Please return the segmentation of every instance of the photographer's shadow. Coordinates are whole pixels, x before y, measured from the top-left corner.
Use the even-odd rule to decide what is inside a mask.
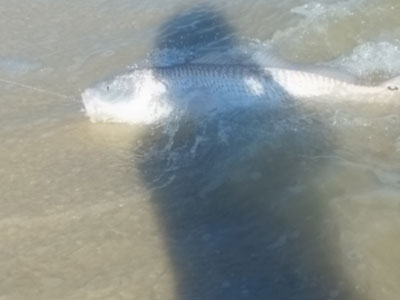
[[[176,285],[176,299],[183,300],[261,299],[310,300],[330,299],[335,296],[349,300],[350,294],[335,256],[337,246],[334,229],[326,227],[323,221],[326,213],[323,201],[308,183],[314,167],[316,171],[321,166],[307,164],[302,155],[313,155],[327,152],[330,146],[322,136],[328,134],[319,124],[307,124],[302,133],[290,126],[289,118],[301,122],[294,109],[286,112],[266,114],[262,124],[251,120],[247,125],[244,117],[232,118],[237,130],[233,139],[242,134],[245,138],[234,140],[231,147],[213,146],[212,141],[216,134],[212,123],[205,131],[210,137],[206,149],[191,162],[169,171],[167,177],[173,179],[167,184],[161,183],[158,188],[154,188],[155,177],[169,169],[170,158],[156,157],[141,163],[143,180],[152,188],[152,200],[164,231],[167,250],[170,256]],[[170,48],[181,49],[191,54],[187,61],[215,52],[229,50],[237,45],[234,31],[219,13],[207,6],[201,6],[177,15],[161,28],[156,45],[160,50]],[[170,150],[184,155],[196,141],[196,127],[189,132],[181,133],[181,138]],[[247,129],[259,124],[272,131],[279,129],[279,134],[270,134],[270,140],[263,142],[253,140],[260,137],[246,133]],[[332,238],[328,241],[318,238],[323,230]],[[278,122],[289,125],[279,127]]]

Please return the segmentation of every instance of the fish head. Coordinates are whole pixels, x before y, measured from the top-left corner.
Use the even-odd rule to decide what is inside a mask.
[[[128,73],[117,76],[109,80],[102,81],[87,89],[81,95],[86,115],[94,122],[137,123],[151,123],[167,113],[167,109],[161,102],[159,98],[161,94],[165,91],[165,86],[152,74],[151,70],[133,70]]]
[[[84,104],[86,111],[94,108],[94,105],[106,104],[111,105],[126,102],[132,97],[135,93],[136,84],[134,76],[130,74],[124,74],[126,75],[121,75],[114,78],[102,81],[85,90],[82,94],[82,100]]]

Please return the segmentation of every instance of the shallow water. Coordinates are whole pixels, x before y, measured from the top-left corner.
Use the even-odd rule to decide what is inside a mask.
[[[183,58],[159,50],[172,47],[191,52],[194,57],[216,49],[236,48],[258,58],[267,47],[287,60],[313,65],[325,64],[356,75],[364,83],[376,83],[400,74],[400,6],[396,0],[300,1],[221,1],[214,3],[172,0],[167,7],[163,1],[87,1],[83,4],[77,1],[23,0],[13,3],[0,0],[0,87],[3,93],[0,99],[0,184],[0,299],[372,299],[398,299],[400,276],[400,124],[398,104],[349,105],[326,101],[282,110],[245,110],[199,121],[183,117],[156,127],[90,122],[83,112],[80,94],[90,85],[143,62],[179,61]]]

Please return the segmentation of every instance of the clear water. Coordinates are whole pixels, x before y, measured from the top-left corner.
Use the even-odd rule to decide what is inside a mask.
[[[234,48],[249,52],[269,47],[286,60],[313,65],[325,64],[356,75],[365,83],[376,83],[400,74],[400,4],[395,0],[301,1],[219,1],[215,3],[192,1],[85,1],[21,0],[15,3],[0,0],[0,89],[0,140],[0,299],[350,299],[398,299],[400,292],[400,124],[398,103],[348,105],[327,101],[307,106],[278,110],[250,108],[200,120],[181,115],[158,126],[91,123],[82,111],[81,93],[95,82],[126,71],[130,66],[155,59],[179,61],[181,56],[162,58],[163,49],[174,47],[198,55],[220,48]]]

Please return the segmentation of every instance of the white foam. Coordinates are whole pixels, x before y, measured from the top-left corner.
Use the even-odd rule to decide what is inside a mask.
[[[274,33],[270,43],[282,53],[294,60],[301,62],[321,62],[336,57],[345,51],[349,46],[354,45],[361,39],[366,38],[368,31],[364,23],[371,10],[366,8],[368,4],[366,0],[344,0],[330,3],[325,1],[311,2],[298,6],[293,7],[290,11],[296,16],[292,21],[288,27],[281,28]]]
[[[291,9],[291,12],[305,17],[309,17],[314,18],[324,14],[326,14],[327,10],[326,6],[320,3],[316,2],[311,2],[298,7],[296,7]]]
[[[359,78],[371,79],[375,76],[389,78],[400,74],[400,42],[392,41],[391,42],[385,41],[379,41],[377,42],[367,42],[362,44],[357,47],[348,55],[343,56],[331,63],[331,65],[334,65],[344,69],[351,73],[356,74]]]

